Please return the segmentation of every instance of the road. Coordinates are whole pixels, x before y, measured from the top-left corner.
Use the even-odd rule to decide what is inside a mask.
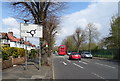
[[[54,64],[53,62],[54,74],[54,79],[118,79],[118,63],[116,62],[108,61],[104,60],[92,59],[84,59],[86,58],[79,60],[68,60],[68,56],[66,55],[67,56],[63,56],[53,55],[54,61],[53,60]]]

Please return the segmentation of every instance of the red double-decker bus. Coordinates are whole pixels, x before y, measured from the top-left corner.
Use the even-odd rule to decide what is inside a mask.
[[[66,45],[60,45],[58,48],[58,54],[61,55],[66,55]]]

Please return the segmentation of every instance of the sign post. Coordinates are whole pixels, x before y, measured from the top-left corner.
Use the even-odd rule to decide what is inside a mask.
[[[39,37],[39,69],[40,71],[41,63],[40,61],[41,57],[41,42]]]
[[[38,64],[39,67],[39,71],[40,69],[40,65],[41,65],[40,61],[41,57],[41,46],[40,42],[41,44],[40,39],[41,38],[43,37],[43,29],[42,25],[32,24],[27,24],[26,26],[26,23],[21,23],[20,26],[20,35],[23,37],[25,37],[25,41],[26,41],[26,37],[34,37],[39,38],[39,46],[40,44],[39,49],[40,49],[39,52],[39,58],[38,56],[39,60],[39,66]],[[26,61],[26,65],[27,67],[27,63]]]

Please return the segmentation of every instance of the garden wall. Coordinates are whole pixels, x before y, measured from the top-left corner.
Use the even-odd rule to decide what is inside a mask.
[[[2,69],[7,69],[5,68],[13,67],[13,65],[15,65],[20,64],[25,62],[25,58],[23,57],[19,58],[12,58],[8,60],[3,60],[2,63]]]

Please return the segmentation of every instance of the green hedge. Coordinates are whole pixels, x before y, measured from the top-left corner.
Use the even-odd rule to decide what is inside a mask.
[[[31,50],[29,54],[29,58],[32,59],[36,57],[38,53],[38,50],[32,49]]]
[[[8,60],[10,56],[13,56],[13,58],[18,58],[18,56],[23,57],[25,54],[25,50],[23,48],[9,47],[3,47],[1,48],[2,54],[3,61],[4,60]]]

